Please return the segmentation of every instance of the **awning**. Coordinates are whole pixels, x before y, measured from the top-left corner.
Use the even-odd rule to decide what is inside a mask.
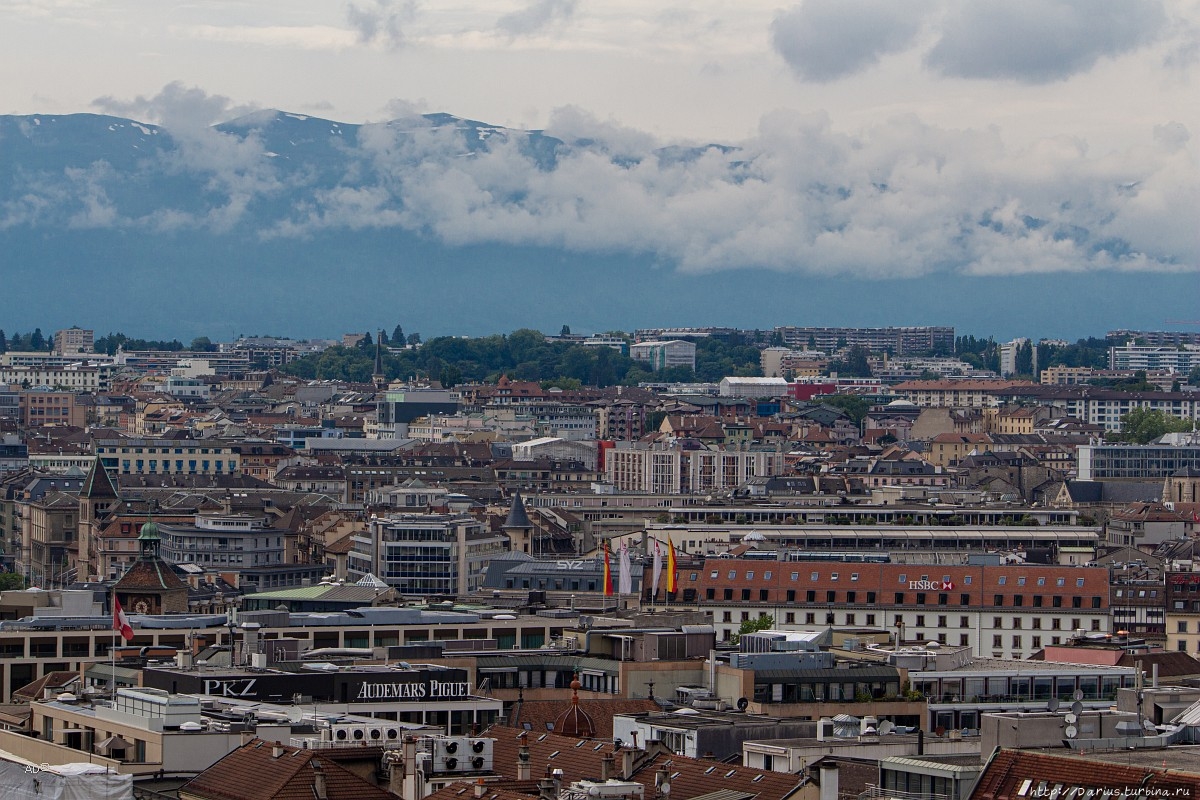
[[[84,674],[86,679],[112,682],[115,675],[115,682],[122,685],[131,686],[138,686],[140,673],[138,669],[118,666],[114,667],[111,663],[98,662],[88,666]]]
[[[95,749],[97,753],[107,756],[114,751],[126,751],[132,749],[133,745],[118,735],[112,735],[95,744]]]

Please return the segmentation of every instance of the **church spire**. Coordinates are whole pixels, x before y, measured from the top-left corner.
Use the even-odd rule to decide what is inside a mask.
[[[384,334],[384,330],[379,330],[376,338],[375,347],[375,354],[374,371],[372,379],[375,386],[381,389],[386,386],[386,381],[383,370],[382,353],[382,341]]]

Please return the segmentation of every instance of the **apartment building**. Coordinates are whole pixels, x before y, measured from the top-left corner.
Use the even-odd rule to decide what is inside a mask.
[[[1181,344],[1177,346],[1131,346],[1113,347],[1109,349],[1109,368],[1113,370],[1131,370],[1140,371],[1163,370],[1186,374],[1195,366],[1200,366],[1200,344]]]
[[[1108,572],[1106,568],[1023,564],[1006,566],[751,560],[739,559],[706,559],[702,565],[679,570],[679,601],[711,611],[719,638],[729,640],[743,622],[764,615],[774,616],[776,628],[787,630],[821,630],[833,627],[895,631],[902,640],[970,647],[978,657],[1025,659],[1047,645],[1065,642],[1077,632],[1107,632],[1110,626]]]
[[[61,355],[72,356],[94,353],[94,331],[73,326],[73,327],[55,332],[53,341],[54,345],[54,353]]]
[[[695,370],[696,346],[693,342],[681,340],[641,342],[630,346],[628,355],[635,360],[648,363],[652,369],[656,371],[674,367],[686,367]]]
[[[898,355],[936,350],[953,351],[955,336],[953,326],[916,326],[871,328],[849,327],[776,327],[775,332],[780,333],[786,345],[790,347],[810,346],[830,352],[844,346],[863,346],[874,352],[887,352]]]
[[[622,442],[615,448],[607,450],[605,456],[606,479],[619,491],[658,494],[704,493],[738,488],[753,477],[768,477],[782,473],[784,468],[783,453],[774,449],[714,449],[688,450],[670,445],[631,443]]]
[[[77,392],[108,392],[111,387],[112,366],[107,364],[91,366],[73,364],[62,366],[0,366],[0,384],[15,384],[24,387],[49,387],[59,389],[66,389]]]
[[[464,514],[402,514],[372,519],[368,530],[352,535],[352,548],[348,558],[349,575],[356,581],[369,574],[376,575],[403,596],[453,596],[469,594],[481,588],[487,564],[496,556],[508,551],[508,537],[501,533],[493,533],[475,518]]]
[[[233,445],[212,440],[130,438],[126,439],[97,439],[94,444],[96,454],[106,469],[112,474],[127,475],[167,475],[176,474],[231,475],[240,473],[241,456]]]

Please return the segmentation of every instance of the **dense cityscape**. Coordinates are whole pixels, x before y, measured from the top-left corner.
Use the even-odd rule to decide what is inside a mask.
[[[1200,724],[1200,614],[1195,543],[1200,524],[1200,332],[1115,330],[1089,339],[996,341],[944,327],[660,328],[588,334],[526,330],[475,338],[423,338],[397,324],[326,340],[246,335],[233,341],[151,341],[81,328],[0,335],[0,565],[0,747],[15,764],[93,763],[105,770],[77,776],[91,796],[218,797],[253,773],[278,797],[306,785],[318,796],[457,798],[467,781],[477,797],[645,796],[695,784],[689,798],[724,790],[740,797],[914,797],[963,800],[999,770],[1046,769],[1056,757],[995,748],[1152,748],[1155,763]]]

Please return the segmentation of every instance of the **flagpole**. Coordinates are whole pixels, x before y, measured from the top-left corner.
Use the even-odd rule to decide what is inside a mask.
[[[111,678],[112,696],[114,707],[116,707],[117,688],[115,671],[116,665],[115,653],[117,632],[115,625],[112,625],[112,641],[110,649],[111,667]],[[116,601],[115,586],[112,595],[114,605]],[[113,606],[114,622],[116,612],[115,605]]]

